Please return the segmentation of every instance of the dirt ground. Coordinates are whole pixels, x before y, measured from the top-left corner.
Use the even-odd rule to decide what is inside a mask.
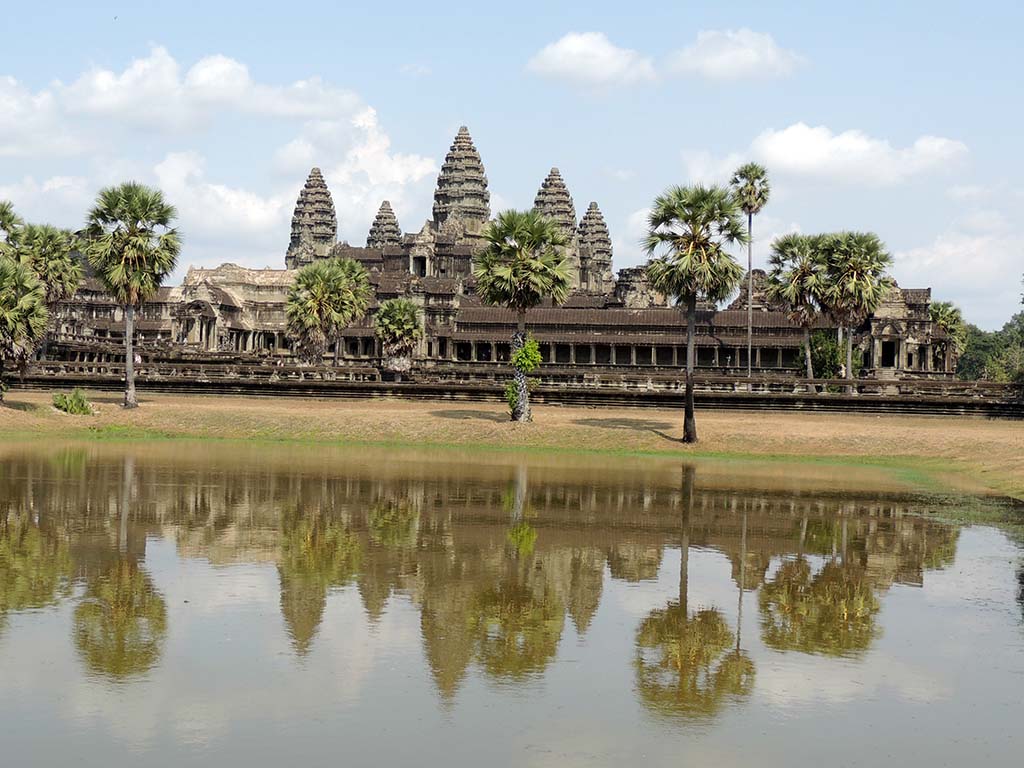
[[[928,473],[939,482],[962,488],[975,487],[1024,498],[1024,423],[1013,421],[964,418],[698,411],[699,445],[680,444],[682,413],[672,410],[535,406],[533,424],[510,424],[502,404],[207,396],[141,394],[139,409],[124,412],[115,394],[89,393],[99,412],[92,416],[69,416],[51,408],[51,392],[8,392],[5,408],[0,406],[0,440],[27,435],[77,437],[144,437],[153,435],[210,438],[456,445],[582,451],[613,451],[704,456],[777,457],[874,463]]]

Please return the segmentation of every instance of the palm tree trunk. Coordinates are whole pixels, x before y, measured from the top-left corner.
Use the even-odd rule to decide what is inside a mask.
[[[736,643],[735,650],[738,652],[741,646],[741,637],[743,606],[743,599],[745,587],[745,582],[747,522],[747,513],[745,508],[742,514],[740,564],[740,585],[737,610],[737,624]]]
[[[690,538],[690,519],[693,506],[693,497],[696,469],[691,465],[684,465],[683,472],[682,505],[680,541],[680,556],[679,603],[683,617],[687,617],[688,605],[688,554]]]
[[[136,396],[133,341],[134,327],[134,307],[129,304],[124,307],[125,317],[125,346],[126,364],[125,368],[126,382],[125,398],[123,404],[124,408],[136,408],[138,404]]]
[[[753,291],[752,264],[752,213],[748,213],[748,320],[747,349],[748,353],[747,362],[747,373],[748,379],[751,375],[752,365],[752,317],[753,311],[752,307]]]
[[[813,380],[814,376],[812,356],[810,327],[804,327],[804,345],[805,353],[806,375],[809,380]]]
[[[3,403],[6,386],[5,387],[4,373],[5,359],[0,355],[0,403]]]
[[[513,373],[516,390],[516,401],[512,410],[512,420],[518,422],[526,422],[531,420],[528,384],[526,373],[513,364]],[[526,310],[519,310],[517,318],[517,329],[512,338],[511,350],[513,361],[516,357],[516,353],[524,348],[526,341]]]
[[[684,428],[683,443],[694,443],[698,441],[694,409],[694,385],[695,349],[696,299],[696,294],[688,296],[687,303],[687,352],[685,394]]]
[[[852,327],[848,327],[846,330],[846,379],[853,379],[852,360],[852,339],[853,341]]]

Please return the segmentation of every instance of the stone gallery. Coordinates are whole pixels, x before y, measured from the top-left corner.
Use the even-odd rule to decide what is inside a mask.
[[[296,203],[283,269],[250,269],[227,263],[215,268],[190,268],[181,286],[165,287],[143,309],[135,324],[141,355],[152,361],[189,358],[199,362],[294,362],[286,330],[285,301],[297,270],[319,259],[338,257],[356,260],[369,270],[376,297],[368,316],[345,331],[343,346],[329,349],[330,363],[372,365],[381,359],[372,316],[380,301],[401,296],[421,307],[424,332],[415,356],[418,369],[507,362],[514,316],[506,310],[483,305],[475,294],[471,259],[484,245],[482,232],[492,215],[485,167],[466,126],[455,137],[438,176],[431,218],[416,232],[403,232],[391,203],[383,200],[362,247],[337,241],[337,219],[329,188],[319,168],[312,168]],[[562,306],[545,305],[528,313],[528,330],[538,340],[545,363],[566,367],[669,368],[685,363],[685,316],[650,287],[642,267],[624,268],[613,274],[611,235],[597,202],[590,202],[581,219],[560,171],[552,168],[537,192],[533,207],[556,221],[567,236],[574,291]],[[955,366],[951,342],[929,316],[930,290],[893,288],[877,311],[854,334],[867,375],[950,377]],[[88,278],[75,296],[60,307],[48,354],[53,358],[78,361],[117,359],[123,337],[123,313],[95,279]],[[703,372],[745,373],[747,366],[747,293],[743,291],[728,307],[700,306],[697,317],[697,365]],[[754,270],[752,367],[757,373],[801,375],[803,330],[764,301],[764,272]],[[831,321],[822,319],[817,328],[835,328]]]

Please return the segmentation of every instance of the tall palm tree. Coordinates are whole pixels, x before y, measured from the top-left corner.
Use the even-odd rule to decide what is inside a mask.
[[[48,317],[45,300],[45,290],[33,271],[6,255],[0,253],[0,401],[2,401],[5,388],[3,377],[6,362],[11,361],[21,364],[25,362],[45,333]]]
[[[557,304],[565,300],[571,288],[571,269],[564,250],[568,240],[555,221],[534,211],[506,210],[484,229],[485,248],[474,257],[473,272],[481,299],[487,304],[504,306],[516,313],[517,325],[511,340],[513,369],[517,395],[511,418],[515,421],[529,421],[531,417],[526,373],[517,362],[517,355],[526,345],[526,312],[548,298]]]
[[[72,297],[79,287],[83,274],[81,263],[74,255],[79,246],[76,236],[71,232],[49,225],[30,224],[23,227],[19,235],[16,251],[19,259],[35,272],[44,288],[46,305],[52,322],[55,318],[57,306]],[[43,354],[47,340],[43,340]]]
[[[751,162],[743,165],[734,172],[730,184],[740,204],[743,213],[747,215],[748,294],[747,375],[751,376],[752,356],[753,279],[752,268],[752,217],[758,214],[768,202],[770,194],[770,185],[766,170],[763,166]]]
[[[817,246],[817,238],[798,234],[789,234],[776,239],[772,245],[766,291],[768,300],[784,308],[791,320],[803,327],[805,352],[806,374],[808,379],[814,378],[811,348],[811,327],[820,313],[828,286],[826,262]]]
[[[696,185],[689,187],[675,186],[656,198],[648,218],[648,233],[643,242],[650,259],[647,265],[647,273],[652,284],[659,291],[674,298],[680,307],[685,307],[687,322],[686,394],[683,442],[697,442],[697,435],[694,412],[693,377],[695,362],[696,303],[699,299],[714,302],[723,301],[742,280],[742,269],[725,249],[730,245],[748,241],[742,225],[740,205],[725,187]]]
[[[411,301],[399,298],[386,300],[380,306],[375,316],[376,335],[380,339],[386,366],[400,379],[402,372],[410,370],[412,354],[417,342],[422,335],[420,320],[421,314],[419,308]]]
[[[296,343],[296,351],[300,358],[312,363],[320,362],[331,342],[335,343],[335,366],[341,355],[341,337],[345,328],[366,314],[372,295],[368,274],[363,266],[354,260],[333,258],[317,261],[299,270],[286,300],[287,331]]]
[[[870,314],[876,310],[893,283],[887,272],[892,263],[892,258],[877,234],[864,232],[841,232],[821,237],[819,242],[828,262],[829,287],[826,291],[826,302],[830,311],[846,329],[846,379],[853,379],[852,360],[853,330],[865,321]]]
[[[946,334],[957,359],[964,352],[967,342],[967,327],[959,307],[950,302],[940,301],[930,303],[929,312],[932,322]]]
[[[133,343],[135,311],[155,295],[167,275],[174,269],[181,246],[179,234],[172,224],[177,215],[174,206],[165,201],[162,192],[135,182],[127,182],[120,185],[102,189],[88,215],[84,248],[87,258],[97,277],[111,295],[124,309],[125,333],[126,384],[124,408],[135,408],[139,404],[136,399]]]

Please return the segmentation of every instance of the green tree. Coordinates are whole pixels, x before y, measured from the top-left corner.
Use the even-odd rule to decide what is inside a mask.
[[[571,289],[571,269],[564,250],[567,243],[566,236],[554,221],[534,211],[503,211],[484,230],[485,248],[474,257],[473,274],[477,282],[477,291],[484,303],[506,307],[516,314],[516,328],[511,340],[513,361],[526,343],[526,325],[527,311],[548,299],[557,304],[565,300]],[[527,374],[520,366],[512,365],[517,393],[511,419],[519,422],[531,420]]]
[[[776,239],[772,245],[766,290],[768,301],[783,307],[790,319],[803,329],[804,339],[806,374],[808,379],[814,379],[814,370],[811,337],[811,328],[819,316],[828,286],[827,277],[827,263],[818,248],[816,238],[798,234],[789,234]]]
[[[162,596],[152,584],[148,575],[132,559],[120,559],[105,571],[89,579],[84,595],[73,616],[73,634],[76,647],[88,667],[94,672],[119,680],[144,674],[156,664],[160,657],[167,630],[166,604]]]
[[[762,166],[751,162],[743,165],[733,173],[730,184],[743,212],[747,217],[748,293],[747,376],[751,376],[752,354],[753,285],[752,256],[752,224],[753,216],[759,213],[768,202],[770,195],[770,185],[766,169]]]
[[[17,215],[11,202],[4,200],[0,200],[0,235],[0,255],[6,252],[16,244],[19,233],[24,224],[23,220]]]
[[[166,202],[161,191],[133,182],[127,182],[120,185],[102,189],[88,217],[84,247],[87,258],[97,277],[124,311],[125,333],[126,386],[124,408],[136,408],[138,403],[136,398],[133,343],[135,311],[155,295],[163,281],[174,268],[181,248],[181,239],[172,224],[177,215],[174,206]]]
[[[950,344],[957,362],[964,351],[967,343],[967,329],[960,308],[950,302],[939,301],[930,303],[929,312],[932,322],[942,330],[949,339],[945,343]]]
[[[423,334],[421,326],[421,313],[416,304],[406,299],[397,298],[384,301],[380,306],[375,316],[376,334],[381,343],[386,367],[395,372],[400,379],[401,373],[411,369],[412,355],[416,344]]]
[[[332,258],[315,262],[299,270],[286,300],[286,312],[288,333],[295,342],[296,352],[301,359],[311,363],[320,363],[332,341],[335,345],[334,362],[336,366],[342,354],[342,332],[353,322],[363,317],[368,309],[373,293],[368,274],[363,266],[354,260]]]
[[[742,223],[740,206],[728,189],[699,186],[673,187],[655,199],[648,220],[648,233],[643,242],[650,259],[647,265],[647,272],[653,286],[666,295],[673,297],[686,312],[687,334],[686,394],[683,441],[690,443],[698,441],[694,411],[694,386],[696,306],[698,300],[718,302],[726,298],[742,280],[742,269],[725,250],[727,246],[748,241]]]
[[[16,249],[19,260],[35,272],[44,288],[45,300],[51,321],[55,320],[57,305],[73,297],[81,282],[83,274],[81,263],[74,256],[79,247],[76,236],[69,231],[48,225],[28,224],[20,232]]]
[[[826,293],[826,300],[830,313],[846,328],[846,378],[853,379],[853,345],[852,332],[865,321],[870,314],[876,310],[893,283],[887,272],[892,263],[892,258],[876,234],[863,232],[842,232],[822,236],[819,242],[827,258],[829,283]]]
[[[4,371],[8,362],[23,365],[45,334],[48,317],[45,300],[45,290],[33,271],[6,255],[0,253],[0,402],[2,402],[5,389]]]

